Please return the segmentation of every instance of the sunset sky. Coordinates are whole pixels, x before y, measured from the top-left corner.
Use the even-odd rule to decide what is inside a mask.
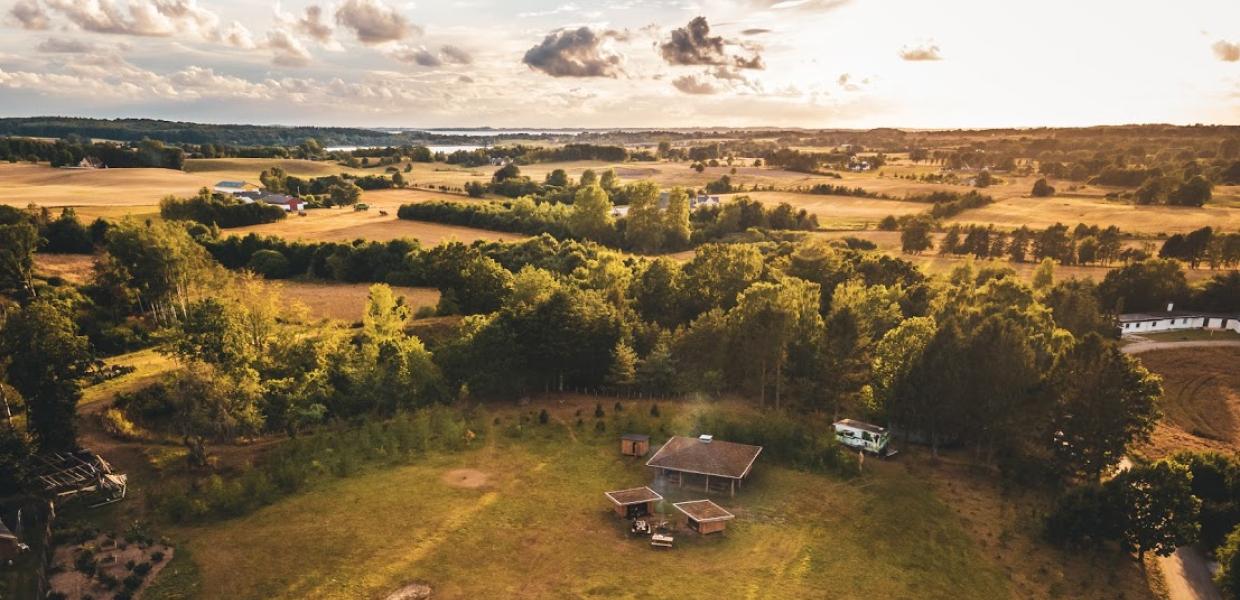
[[[612,0],[608,1],[396,0],[283,1],[245,0],[2,0],[0,45],[0,116],[67,115],[105,117],[147,117],[216,122],[422,127],[676,127],[691,126],[922,127],[926,128],[1137,123],[1240,123],[1240,0],[1046,0],[1022,3],[990,0]]]

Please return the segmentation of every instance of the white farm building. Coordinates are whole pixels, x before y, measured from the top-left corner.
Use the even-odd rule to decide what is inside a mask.
[[[1200,329],[1228,330],[1240,333],[1240,314],[1221,314],[1190,311],[1174,310],[1174,305],[1169,304],[1166,312],[1139,313],[1121,314],[1118,319],[1121,335]]]

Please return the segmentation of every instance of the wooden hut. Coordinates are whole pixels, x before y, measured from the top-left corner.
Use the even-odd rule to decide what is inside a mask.
[[[620,450],[622,455],[631,456],[645,456],[649,450],[650,436],[641,434],[624,434],[621,439]]]
[[[763,448],[758,446],[714,440],[709,434],[694,438],[677,436],[670,439],[649,459],[646,465],[657,470],[659,476],[676,482],[678,486],[684,487],[687,478],[692,486],[697,481],[704,491],[727,491],[734,496],[736,489],[749,474],[755,461]]]
[[[687,524],[689,528],[703,535],[725,531],[727,521],[734,519],[734,515],[708,499],[697,500],[675,503],[674,507],[685,515],[687,519]]]
[[[654,513],[654,503],[663,500],[662,496],[648,487],[641,487],[622,490],[605,492],[606,496],[613,502],[617,516],[628,519],[641,517]]]

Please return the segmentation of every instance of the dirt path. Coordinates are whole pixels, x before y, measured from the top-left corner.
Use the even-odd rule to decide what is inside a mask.
[[[1192,547],[1180,547],[1171,556],[1157,558],[1166,582],[1169,600],[1222,600],[1222,596],[1213,583],[1207,560],[1200,551]]]
[[[1125,346],[1121,348],[1123,352],[1131,354],[1138,354],[1151,351],[1184,348],[1213,347],[1240,347],[1240,341],[1204,341],[1178,341],[1170,342],[1142,341]]]

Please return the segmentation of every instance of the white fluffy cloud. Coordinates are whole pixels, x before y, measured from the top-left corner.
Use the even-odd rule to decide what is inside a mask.
[[[335,12],[336,22],[341,26],[352,30],[361,43],[371,45],[402,40],[412,34],[421,30],[410,23],[400,12],[378,0],[346,0]]]

